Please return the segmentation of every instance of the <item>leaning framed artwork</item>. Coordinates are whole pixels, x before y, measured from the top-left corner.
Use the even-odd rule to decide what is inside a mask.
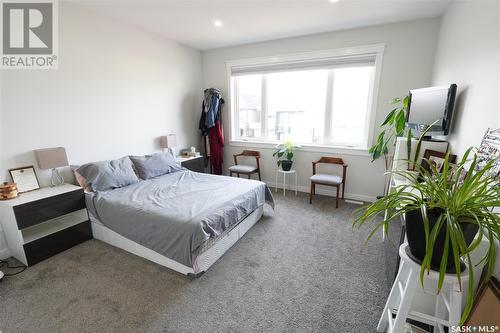
[[[425,150],[421,165],[427,171],[431,172],[434,168],[441,173],[443,168],[444,161],[447,153],[431,150]],[[457,156],[449,153],[448,163],[455,163]],[[435,167],[433,168],[431,167],[431,163]]]
[[[14,183],[16,183],[17,187],[19,193],[22,193],[31,191],[36,190],[40,188],[39,182],[35,171],[34,166],[28,166],[24,167],[16,168],[8,170]]]

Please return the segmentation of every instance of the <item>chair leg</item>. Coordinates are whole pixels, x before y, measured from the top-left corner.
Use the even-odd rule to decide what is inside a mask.
[[[339,192],[340,186],[337,186],[336,189],[337,189],[336,194],[336,208],[338,208],[339,198]]]
[[[249,179],[251,178],[251,174],[249,172],[247,175],[248,180]]]
[[[234,172],[230,171],[230,177],[232,177],[233,173]]]
[[[342,185],[342,199],[344,199],[345,185],[345,181]]]
[[[258,176],[260,182],[261,180],[261,176],[260,169],[258,169]]]
[[[311,182],[310,191],[310,199],[309,201],[311,201],[308,203],[312,204],[312,199],[313,193],[314,183]]]
[[[237,173],[237,177],[240,178],[240,173]]]

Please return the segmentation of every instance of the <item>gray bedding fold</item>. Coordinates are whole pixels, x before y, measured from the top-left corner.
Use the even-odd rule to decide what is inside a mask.
[[[182,170],[117,189],[103,192],[91,193],[87,195],[87,207],[104,225],[125,237],[191,268],[201,245],[210,238],[215,238],[226,230],[233,227],[266,201],[274,208],[274,201],[266,184],[258,181],[197,173],[186,170]]]

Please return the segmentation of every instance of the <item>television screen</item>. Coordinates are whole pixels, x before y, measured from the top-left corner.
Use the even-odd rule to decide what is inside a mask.
[[[429,131],[429,135],[447,135],[450,128],[451,118],[453,110],[457,84],[417,89],[410,90],[410,98],[409,111],[407,119],[407,126],[417,131],[423,131],[430,125],[439,119],[440,121]]]

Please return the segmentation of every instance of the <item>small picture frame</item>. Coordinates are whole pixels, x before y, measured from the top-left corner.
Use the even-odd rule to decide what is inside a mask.
[[[34,166],[28,166],[24,167],[17,168],[9,169],[9,172],[13,181],[17,185],[18,193],[22,193],[36,190],[40,188],[39,182],[35,171]]]
[[[441,173],[443,170],[443,166],[446,155],[447,154],[442,152],[431,150],[425,150],[421,165],[426,171],[431,172],[432,170],[431,165],[430,167],[429,162],[433,164],[437,170]],[[457,156],[452,154],[450,154],[448,160],[449,163],[455,163]]]

